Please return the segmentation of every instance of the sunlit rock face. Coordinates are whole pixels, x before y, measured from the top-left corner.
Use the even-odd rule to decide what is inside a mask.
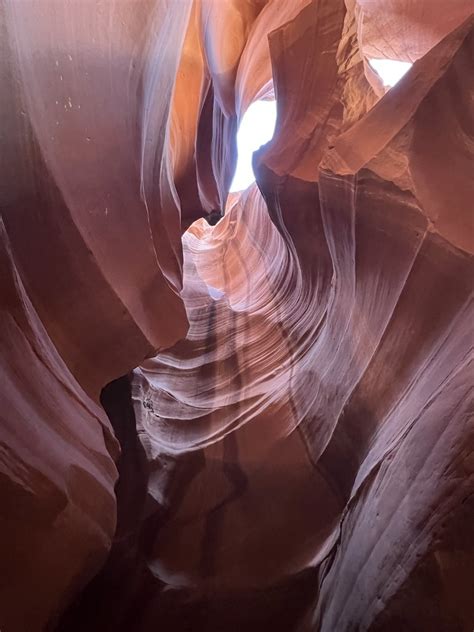
[[[472,396],[473,369],[474,23],[471,1],[456,0],[449,9],[434,0],[194,1],[24,2],[1,0],[1,217],[0,560],[0,629],[4,632],[111,630],[115,632],[256,630],[317,632],[425,630],[463,632],[474,628],[474,482]],[[259,98],[277,101],[277,122],[272,140],[253,155],[256,184],[228,195],[236,163],[236,133],[246,109]],[[390,91],[368,62],[375,58],[415,63]]]

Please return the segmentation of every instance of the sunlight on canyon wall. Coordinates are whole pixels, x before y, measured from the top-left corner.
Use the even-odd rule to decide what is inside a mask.
[[[248,0],[142,0],[26,2],[0,0],[1,208],[0,403],[0,629],[4,632],[134,632],[163,631],[382,632],[398,631],[469,632],[474,626],[473,312],[474,18],[472,0]],[[249,129],[247,119],[260,110]]]

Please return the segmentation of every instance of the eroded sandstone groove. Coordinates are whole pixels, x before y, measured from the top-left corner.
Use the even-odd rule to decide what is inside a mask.
[[[248,0],[1,1],[0,353],[0,627],[3,632],[110,630],[116,632],[254,630],[317,632],[416,630],[467,632],[474,628],[474,481],[473,378],[474,22],[472,1],[402,0]],[[244,192],[228,194],[236,160],[235,132],[248,106],[258,98],[276,99],[278,112],[274,138],[253,155],[256,183]],[[368,62],[374,57],[414,62],[410,71],[388,93]],[[214,227],[202,218],[216,210],[226,213]]]

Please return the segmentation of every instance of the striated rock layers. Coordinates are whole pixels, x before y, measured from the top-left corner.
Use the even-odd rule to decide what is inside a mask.
[[[35,1],[0,0],[1,205],[0,242],[0,629],[4,632],[60,630],[215,632],[225,630],[300,632],[398,631],[469,632],[474,628],[474,471],[473,376],[474,24],[472,0],[303,0],[181,0]],[[275,138],[253,155],[257,182],[244,192],[227,194],[236,162],[235,132],[248,105],[258,98],[276,98],[278,111]],[[387,93],[367,61],[371,56],[416,62],[400,83]],[[201,218],[224,209],[224,218],[213,227]]]

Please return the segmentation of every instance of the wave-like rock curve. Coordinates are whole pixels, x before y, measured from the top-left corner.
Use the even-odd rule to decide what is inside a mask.
[[[194,2],[20,3],[2,0],[2,96],[5,157],[2,188],[1,259],[2,416],[0,462],[0,627],[8,632],[44,630],[242,630],[320,631],[369,630],[471,630],[474,505],[472,386],[473,170],[474,25],[470,3],[459,1],[443,24],[428,10],[431,3],[315,0],[311,2]],[[257,183],[242,193],[227,195],[236,158],[235,131],[249,103],[260,97],[277,99],[278,113],[275,137],[253,156]],[[376,54],[416,62],[400,83],[386,94],[366,61]],[[201,217],[218,208],[226,212],[214,227]]]

